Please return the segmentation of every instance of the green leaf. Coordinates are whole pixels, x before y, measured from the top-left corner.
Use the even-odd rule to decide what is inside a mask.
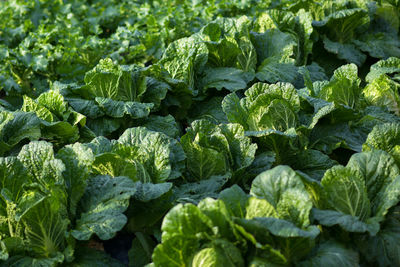
[[[257,123],[258,127],[262,129],[262,130],[271,129],[278,131],[282,131],[283,132],[289,129],[296,127],[298,123],[298,119],[296,114],[291,108],[285,100],[280,100],[276,99],[271,101],[268,107],[259,118],[259,120]],[[250,125],[254,122],[249,122]]]
[[[170,115],[166,116],[165,117],[152,115],[148,117],[143,125],[143,126],[152,131],[159,132],[161,132],[172,138],[174,138],[178,137],[180,132],[179,127],[174,117]]]
[[[197,202],[207,197],[217,197],[218,193],[221,189],[227,182],[231,175],[228,172],[227,174],[218,176],[216,175],[211,176],[209,179],[203,180],[196,182],[188,182],[181,185],[177,187],[174,193],[178,201],[191,202]]]
[[[250,194],[257,197],[266,199],[267,201],[275,207],[277,206],[280,199],[285,190],[292,188],[305,188],[300,178],[290,167],[286,166],[277,166],[277,167],[259,174],[253,181],[251,189]]]
[[[252,33],[252,40],[257,52],[257,60],[260,65],[257,70],[256,76],[259,80],[274,83],[279,81],[286,82],[293,82],[296,78],[298,74],[297,72],[297,68],[294,64],[294,60],[290,57],[294,55],[294,49],[296,42],[291,34],[284,33],[276,29],[272,29],[260,34],[256,33]]]
[[[126,176],[130,178],[134,181],[150,182],[151,179],[142,164],[134,160],[127,160],[117,154],[113,153],[104,153],[96,157],[91,167],[93,173],[103,175],[108,175],[112,177],[121,176]]]
[[[385,60],[381,60],[371,66],[370,71],[367,75],[366,77],[366,81],[370,83],[382,76],[382,74],[385,74],[391,76],[397,77],[400,72],[400,59],[395,57],[391,57]]]
[[[239,45],[235,39],[229,36],[226,36],[216,42],[206,42],[208,50],[208,63],[213,66],[218,67],[229,67],[235,65],[235,64],[240,53]],[[210,26],[214,23],[211,23],[207,26]]]
[[[126,214],[129,219],[129,221],[126,227],[130,232],[146,231],[159,229],[159,225],[163,217],[173,206],[173,201],[174,199],[172,190],[172,183],[164,183],[158,184],[135,182],[136,191],[135,194],[131,200]]]
[[[369,133],[364,145],[362,147],[363,151],[369,151],[373,149],[379,149],[388,152],[395,160],[398,166],[400,166],[400,124],[396,123],[385,123],[380,125],[376,125],[370,133]]]
[[[352,150],[359,153],[362,149],[363,144],[367,138],[367,133],[362,127],[358,127],[350,122],[342,122],[344,123],[327,124],[323,124],[315,126],[312,131],[310,137],[310,143],[312,143],[314,148],[322,151],[327,154],[331,154],[334,149],[341,147]],[[335,117],[337,116],[335,113]]]
[[[385,266],[396,265],[400,263],[400,260],[398,252],[400,248],[399,238],[400,234],[399,228],[400,224],[399,211],[397,206],[387,217],[385,221],[382,225],[380,231],[374,236],[364,236],[357,239],[358,248],[361,252],[363,257],[371,264],[376,264],[380,266]]]
[[[132,246],[128,253],[129,259],[129,267],[141,267],[151,262],[151,258],[153,250],[156,245],[155,241],[149,236],[142,233],[136,233],[136,237],[132,242]]]
[[[303,65],[306,63],[308,54],[311,53],[313,42],[310,37],[313,31],[312,22],[312,18],[311,14],[303,9],[299,10],[297,14],[276,8],[274,8],[260,14],[255,22],[255,31],[262,33],[269,29],[278,29],[283,32],[291,35],[295,40],[297,44],[297,48],[295,51],[296,57],[296,61],[298,65]]]
[[[300,227],[307,227],[310,223],[309,216],[312,206],[312,201],[305,188],[300,176],[297,175],[290,167],[281,165],[260,174],[254,179],[251,187],[250,194],[257,197],[265,199],[276,209],[278,217],[289,221]]]
[[[314,217],[323,225],[330,226],[338,224],[346,230],[350,232],[364,232],[368,231],[371,235],[375,235],[380,229],[380,225],[389,209],[399,202],[400,178],[398,169],[393,158],[385,152],[377,150],[355,154],[351,157],[347,166],[336,166],[328,170],[325,174],[321,182],[326,194],[320,196],[326,210],[314,210]]]
[[[248,169],[248,174],[249,174],[253,177],[257,176],[258,174],[271,168],[273,165],[275,161],[275,153],[271,151],[268,151],[257,154],[256,155],[254,160]]]
[[[313,21],[312,15],[308,12],[301,9],[296,13],[297,17],[295,29],[297,30],[298,41],[299,51],[296,57],[296,63],[300,65],[305,65],[308,59],[308,55],[312,53],[313,42],[311,37],[313,33],[312,19]]]
[[[230,212],[231,216],[233,216],[241,218],[245,218],[246,214],[246,207],[249,197],[239,186],[235,185],[232,186],[232,187],[222,190],[219,195],[219,199],[223,200],[226,206]]]
[[[207,62],[208,58],[208,51],[207,46],[203,43],[197,43],[193,37],[188,38],[183,38],[171,43],[166,50],[162,58],[159,63],[167,70],[173,79],[180,80],[184,82],[188,86],[189,90],[194,91],[195,74],[201,70]]]
[[[242,36],[238,41],[239,48],[241,52],[237,57],[238,62],[242,70],[246,72],[255,72],[257,61],[257,56],[256,51],[253,45],[249,39],[249,38]]]
[[[66,213],[65,207],[63,207],[63,203],[58,203],[59,201],[58,196],[52,196],[47,198],[33,208],[29,210],[22,220],[25,230],[27,245],[28,248],[33,251],[35,255],[39,258],[43,257],[47,258],[58,257],[60,263],[63,259],[62,253],[66,246],[65,234],[68,228],[69,220],[64,216]],[[60,260],[60,253],[62,258]]]
[[[195,238],[199,234],[204,233],[202,232],[211,234],[212,225],[212,221],[195,206],[192,204],[179,204],[171,209],[168,213],[164,218],[162,225],[162,232],[163,230],[162,239],[163,242],[175,237],[188,239]]]
[[[287,101],[292,107],[297,112],[300,108],[300,100],[297,91],[292,84],[288,83],[278,83],[274,84],[260,83],[255,83],[252,87],[248,89],[245,93],[246,98],[245,105],[252,109],[253,107],[263,103],[267,103],[274,99],[279,99]]]
[[[298,76],[298,70],[296,66],[295,66],[293,62],[277,62],[277,58],[269,58],[264,60],[258,69],[256,74],[256,78],[261,81],[270,83],[283,82],[294,83]]]
[[[203,147],[198,144],[196,139],[193,141],[187,138],[182,138],[181,143],[187,157],[187,168],[190,175],[186,178],[190,181],[199,181],[208,179],[214,175],[221,175],[225,174],[228,170],[228,166],[226,166],[226,160],[223,152],[219,152],[211,148]]]
[[[359,86],[361,81],[357,75],[357,66],[353,64],[348,64],[336,69],[329,83],[323,86],[321,90],[318,94],[319,97],[327,101],[332,102],[354,108],[358,105],[359,98],[361,91]]]
[[[104,113],[109,116],[115,118],[121,118],[125,115],[127,115],[134,119],[142,118],[148,116],[153,105],[152,103],[145,103],[122,101],[117,101],[109,98],[97,97],[96,96],[95,100]]]
[[[250,197],[247,202],[246,213],[245,219],[252,219],[258,217],[271,217],[278,218],[278,215],[276,209],[267,201],[266,200],[254,197]]]
[[[230,122],[234,123],[238,123],[243,126],[246,130],[248,129],[247,122],[247,110],[243,107],[242,106],[239,97],[234,93],[233,93],[226,95],[222,102],[222,106],[223,110],[227,117],[229,121]]]
[[[68,111],[67,103],[64,101],[64,97],[57,91],[47,91],[49,92],[42,93],[36,100],[37,104],[46,108],[51,112],[56,115],[58,119],[62,120],[63,119],[67,119],[69,115],[67,111]]]
[[[318,246],[309,258],[299,263],[298,266],[303,267],[309,267],[307,266],[315,267],[319,266],[334,267],[340,262],[340,266],[349,267],[359,266],[359,257],[357,252],[348,248],[341,244],[334,241],[327,241]]]
[[[136,191],[133,197],[136,199],[143,202],[147,202],[151,200],[156,199],[168,192],[172,187],[172,183],[165,183],[157,184],[147,183],[137,182],[135,183]]]
[[[340,225],[345,231],[350,232],[363,233],[368,232],[372,235],[374,235],[378,232],[380,228],[379,223],[373,220],[370,220],[366,222],[361,221],[358,217],[352,216],[354,215],[345,214],[339,211],[329,210],[324,210],[314,209],[312,214],[315,219],[322,225],[330,227],[336,225]]]
[[[316,180],[321,180],[321,179],[326,171],[327,170],[332,167],[338,163],[330,158],[325,154],[317,150],[309,149],[302,151],[293,156],[289,157],[286,162],[295,170],[299,170],[308,175]]]
[[[160,182],[179,177],[184,166],[185,155],[182,148],[178,142],[162,133],[150,131],[143,127],[129,128],[123,133],[117,141],[121,146],[117,145],[113,147],[114,153],[124,155],[125,159],[134,156],[134,159],[139,161],[145,168],[154,183]],[[124,154],[125,147],[127,147],[126,152],[129,154]],[[132,152],[138,153],[133,155]]]
[[[51,197],[51,201],[47,200],[45,205],[51,206],[46,208],[50,214],[49,216],[55,216],[56,220],[66,220],[67,216],[67,212],[68,198],[64,180],[62,174],[65,169],[65,166],[61,160],[55,159],[52,144],[42,141],[35,141],[23,146],[19,154],[18,158],[23,164],[31,176],[33,181],[41,190],[44,193]],[[36,202],[41,198],[39,194],[27,199],[28,206]],[[45,217],[47,216],[42,214],[36,216],[39,218]],[[40,228],[34,231],[43,231],[41,226],[36,226]]]
[[[337,55],[338,58],[347,61],[347,62],[356,64],[358,66],[362,66],[366,59],[366,55],[361,52],[357,47],[357,46],[351,43],[343,43],[332,41],[327,37],[323,35],[323,39],[324,47],[327,51]]]
[[[207,267],[218,266],[243,267],[245,266],[243,258],[241,256],[241,251],[231,243],[224,240],[217,240],[213,242],[213,247],[209,248],[205,248],[196,253],[193,259],[192,264],[193,267],[199,267],[203,266]]]
[[[27,96],[25,96],[23,97],[24,101],[21,110],[27,112],[34,112],[39,118],[49,122],[53,122],[55,120],[53,115],[50,110],[43,106],[41,106],[32,99]]]
[[[356,36],[357,30],[361,30],[367,26],[370,19],[366,10],[362,8],[347,8],[340,10],[336,10],[331,6],[331,13],[321,21],[313,21],[313,27],[321,27],[319,30],[321,34],[325,34],[324,41],[324,45],[327,50],[338,55],[339,58],[346,60],[351,63],[355,63],[359,66],[364,63],[366,56],[359,51],[351,42]]]
[[[319,235],[320,231],[316,226],[309,226],[304,229],[300,229],[290,222],[275,218],[254,218],[250,220],[242,219],[234,219],[235,223],[241,225],[247,232],[252,234],[261,244],[266,244],[260,255],[261,256],[273,263],[280,264],[287,264],[287,262],[295,262],[307,255],[314,246],[316,237]],[[267,248],[270,243],[273,247]]]
[[[23,164],[15,157],[0,157],[0,179],[1,189],[5,188],[13,195],[12,200],[16,200],[21,193],[20,193],[23,189],[24,184],[28,184],[32,181],[32,177],[31,177]]]
[[[301,237],[314,239],[319,235],[320,231],[316,226],[309,226],[308,228],[302,229],[298,228],[292,223],[281,219],[265,217],[266,218],[254,218],[250,220],[246,219],[238,219],[234,221],[239,223],[251,232],[250,228],[251,229],[261,228],[268,231],[272,234],[276,236],[288,238],[289,237]]]
[[[127,222],[127,218],[123,213],[127,208],[129,204],[129,200],[135,193],[135,185],[128,177],[119,177],[111,178],[107,176],[96,176],[88,181],[88,185],[82,198],[80,204],[82,212],[77,220],[75,228],[70,232],[77,240],[89,240],[92,234],[96,234],[100,239],[105,240],[109,239],[115,236],[116,232],[120,231]]]
[[[142,98],[142,102],[145,103],[153,103],[154,105],[155,106],[151,109],[154,110],[158,109],[160,105],[162,100],[164,100],[166,96],[168,91],[171,90],[171,86],[163,81],[155,78],[153,77],[156,76],[160,73],[161,75],[161,70],[155,67],[157,65],[153,65],[151,66],[155,68],[151,68],[150,67],[148,75],[151,77],[146,77],[146,81],[147,87],[146,91],[143,95]]]
[[[18,155],[18,159],[22,162],[25,167],[34,179],[34,181],[40,184],[49,190],[54,190],[58,186],[64,187],[64,181],[62,173],[65,169],[65,166],[61,160],[54,158],[54,153],[53,148],[51,144],[43,141],[35,141],[28,144],[23,147]]]
[[[122,67],[113,63],[111,59],[102,59],[94,69],[86,73],[84,80],[86,84],[85,90],[88,90],[92,98],[98,97],[107,98],[117,101],[140,101],[140,99],[146,89],[146,81],[144,75],[136,71],[125,66]]]
[[[232,92],[242,89],[246,88],[247,82],[251,81],[254,77],[254,75],[235,68],[231,68],[225,67],[224,68],[220,67],[221,68],[209,68],[205,70],[204,75],[205,75],[199,83],[201,84],[204,91],[210,88],[214,88],[219,91],[223,89],[228,90]]]
[[[400,85],[392,80],[386,75],[382,75],[375,79],[368,84],[363,90],[363,94],[366,100],[372,105],[384,107],[388,107],[389,111],[393,112],[397,115],[400,115],[400,96],[398,92]]]
[[[201,212],[211,219],[214,229],[214,233],[218,235],[228,239],[235,240],[236,238],[234,231],[235,231],[233,226],[229,212],[225,204],[222,200],[217,200],[210,198],[204,198],[198,205],[198,207]]]
[[[180,236],[174,236],[156,246],[153,253],[152,258],[155,266],[169,266],[173,267],[190,266],[191,263],[190,260],[192,256],[196,251],[199,247],[199,242],[194,238],[187,238]]]
[[[362,35],[362,38],[359,40],[355,40],[353,41],[358,47],[361,50],[368,53],[372,57],[384,59],[391,57],[400,57],[400,42],[397,36],[393,34],[391,34],[384,32],[380,32],[378,33],[373,33]]]
[[[119,129],[121,126],[121,120],[114,118],[103,117],[98,119],[92,120],[88,120],[87,123],[88,128],[96,134],[96,136],[107,136]]]
[[[43,55],[37,55],[39,56],[34,56],[32,62],[32,69],[35,71],[46,71],[49,62],[48,61]]]
[[[371,206],[367,191],[367,187],[363,175],[359,172],[350,168],[346,168],[342,166],[334,166],[326,172],[321,182],[322,185],[327,194],[326,205],[332,209],[342,213],[351,215],[358,218],[362,221],[368,219],[371,213]]]
[[[94,100],[89,100],[78,98],[66,98],[70,106],[76,111],[87,116],[88,118],[95,119],[103,116],[104,114],[103,110],[98,106]]]
[[[196,180],[197,181],[207,179],[214,175],[225,175],[229,172],[234,175],[237,175],[252,163],[255,153],[256,145],[251,143],[249,138],[244,136],[244,128],[237,124],[225,124],[215,125],[207,120],[198,120],[191,123],[191,128],[187,128],[187,133],[181,137],[181,143],[187,156],[187,167],[189,173],[187,179],[190,181]]]
[[[270,58],[274,58],[275,61],[279,62],[283,62],[293,55],[296,43],[293,37],[289,34],[282,32],[277,29],[271,29],[261,33],[252,33],[252,41],[257,53],[257,62],[261,63]]]
[[[41,137],[40,124],[40,120],[36,117],[34,113],[16,112],[15,113],[1,112],[0,115],[0,155],[3,155],[20,142],[25,139],[33,140],[37,140]]]
[[[70,143],[77,141],[79,137],[79,130],[77,126],[74,126],[67,122],[63,121],[59,121],[51,123],[45,121],[43,122],[42,123],[42,138],[51,140],[55,140],[55,142]]]
[[[295,88],[291,84],[285,83],[268,84],[256,83],[245,92],[246,97],[239,102],[237,100],[234,102],[228,102],[231,106],[227,110],[224,106],[224,110],[227,114],[228,119],[234,119],[238,118],[240,119],[239,123],[245,123],[241,121],[247,114],[246,123],[243,125],[246,130],[257,131],[267,130],[286,131],[298,124],[298,120],[296,112],[299,110],[300,101]],[[234,112],[231,117],[230,111]]]
[[[263,258],[255,257],[254,257],[249,264],[249,267],[281,267],[286,265],[281,264],[273,263],[269,260]]]
[[[73,144],[75,145],[69,145],[59,150],[56,156],[59,160],[60,158],[66,167],[62,174],[65,182],[66,188],[68,195],[69,211],[72,216],[75,216],[78,203],[84,193],[90,173],[89,171],[94,161],[94,156],[91,150],[82,145],[78,143]]]
[[[297,133],[295,129],[291,128],[284,132],[271,129],[258,131],[250,131],[246,132],[247,137],[248,136],[254,137],[258,139],[260,143],[260,147],[264,149],[269,150],[274,154],[275,158],[274,164],[276,165],[283,164],[288,156],[292,153],[296,153],[298,150],[298,141],[299,141]]]
[[[5,158],[0,158],[0,176],[1,190],[0,194],[1,198],[0,205],[0,220],[5,236],[18,236],[21,227],[19,222],[29,211],[45,199],[46,195],[38,188],[34,186],[29,187],[33,181],[33,177],[28,172],[24,165],[15,157],[9,157]]]
[[[224,123],[228,123],[228,119],[223,111],[222,104],[222,102],[224,98],[219,96],[216,96],[201,102],[195,104],[197,105],[192,106],[190,111],[189,112],[190,115],[189,120],[190,123],[194,121],[195,120],[206,119],[216,124]]]
[[[377,217],[384,217],[390,208],[398,203],[400,199],[400,170],[396,165],[394,159],[384,151],[374,150],[373,151],[354,154],[350,159],[347,165],[347,167],[360,172],[364,177],[367,190],[371,205],[371,213]]]
[[[219,127],[222,133],[225,137],[228,142],[229,150],[229,161],[234,171],[242,170],[246,168],[253,162],[255,155],[257,145],[251,143],[251,139],[245,136],[244,130],[242,126],[238,124],[221,124]]]
[[[84,144],[84,146],[90,148],[95,156],[100,155],[100,154],[110,152],[112,149],[112,142],[103,136],[99,136],[99,137],[94,138],[90,143]]]
[[[4,242],[2,240],[0,243],[0,259],[3,261],[7,260],[9,258],[9,254],[7,250],[7,248]]]

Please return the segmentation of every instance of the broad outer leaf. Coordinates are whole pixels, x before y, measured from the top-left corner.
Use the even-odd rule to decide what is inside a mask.
[[[86,181],[89,177],[89,171],[91,166],[94,160],[94,156],[91,150],[83,145],[78,143],[73,144],[75,145],[70,145],[66,146],[59,151],[56,156],[59,159],[61,159],[66,167],[63,173],[62,172],[67,190],[69,203],[69,211],[73,217],[76,213],[77,204],[83,195],[86,187],[87,182]]]
[[[335,225],[339,225],[348,232],[356,232],[361,233],[368,232],[372,235],[375,235],[379,230],[379,223],[373,220],[371,220],[364,222],[359,219],[355,216],[332,210],[327,210],[313,209],[312,215],[320,224],[326,226],[330,227]]]
[[[156,246],[153,253],[152,257],[154,266],[159,267],[168,266],[175,267],[190,266],[191,263],[190,260],[199,247],[199,241],[195,238],[192,237],[190,238],[179,236],[174,236]]]
[[[251,187],[250,194],[257,197],[265,199],[276,209],[278,217],[286,220],[294,224],[300,228],[307,227],[310,223],[309,218],[309,214],[312,207],[312,202],[310,197],[307,192],[300,176],[295,173],[290,167],[281,165],[260,174],[254,179]]]
[[[34,113],[18,112],[12,113],[4,112],[0,112],[0,155],[1,155],[8,151],[24,139],[35,140],[39,139],[41,135],[40,126],[40,121]]]
[[[395,160],[399,168],[400,166],[400,123],[383,123],[385,124],[376,125],[370,133],[369,133],[364,145],[362,147],[364,151],[368,151],[374,149],[379,149],[388,152]]]
[[[377,264],[380,266],[396,266],[400,264],[400,253],[399,255],[400,247],[400,224],[399,209],[397,206],[387,217],[385,221],[382,225],[380,230],[376,236],[360,236],[356,241],[361,252],[363,257],[371,264]]]
[[[164,218],[162,225],[162,232],[163,230],[162,239],[163,242],[175,237],[188,239],[195,238],[197,234],[199,234],[203,232],[207,233],[211,233],[212,225],[212,221],[195,206],[192,204],[178,204],[168,212],[168,213]]]
[[[144,165],[152,180],[155,183],[179,177],[184,166],[185,155],[181,146],[175,139],[169,137],[162,133],[150,131],[143,127],[129,128],[123,133],[117,141],[122,145],[131,146],[138,149],[140,153],[140,162]]]
[[[70,232],[77,240],[89,240],[92,234],[96,234],[100,239],[105,240],[109,239],[115,236],[116,232],[121,230],[128,220],[123,213],[128,207],[130,197],[135,194],[135,185],[132,180],[126,177],[118,177],[112,178],[108,176],[98,176],[89,180],[85,193],[81,200],[82,211],[74,229]]]
[[[394,159],[386,152],[377,150],[354,154],[350,159],[347,165],[350,168],[359,171],[364,177],[369,199],[371,204],[371,214],[374,216],[383,218],[391,207],[397,204],[400,198],[400,171],[396,164]]]
[[[342,213],[350,215],[358,218],[362,221],[368,219],[371,213],[370,208],[370,201],[368,197],[367,189],[363,175],[359,172],[342,166],[335,166],[326,172],[321,182],[327,194],[327,205],[332,209]]]
[[[238,267],[244,267],[245,265],[244,261],[241,255],[241,251],[235,246],[231,243],[221,239],[217,239],[212,244],[213,246],[209,248],[205,248],[198,252],[196,254],[193,259],[192,264],[193,267],[211,267],[215,266]]]
[[[295,266],[304,267],[317,267],[321,266],[328,267],[335,267],[339,265],[345,267],[352,267],[359,266],[359,256],[357,252],[351,249],[347,248],[342,244],[338,243],[334,241],[327,241],[318,246],[315,250],[311,257],[301,262]]]

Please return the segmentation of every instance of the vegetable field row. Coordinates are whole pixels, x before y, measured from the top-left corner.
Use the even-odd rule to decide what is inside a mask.
[[[170,0],[163,1],[93,0],[0,0],[0,266],[73,266],[187,267],[354,266],[400,266],[400,2],[396,0],[369,1],[361,0],[338,1]]]

